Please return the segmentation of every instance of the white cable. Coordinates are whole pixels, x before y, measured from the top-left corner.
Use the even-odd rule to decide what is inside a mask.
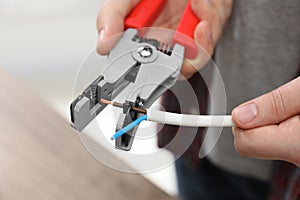
[[[232,119],[232,115],[195,115],[181,114],[166,112],[147,109],[147,120],[159,123],[165,124],[182,126],[197,127],[231,127],[235,126],[235,124]]]

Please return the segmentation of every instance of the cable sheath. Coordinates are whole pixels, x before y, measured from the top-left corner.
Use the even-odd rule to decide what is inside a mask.
[[[147,110],[147,120],[159,123],[165,124],[182,126],[195,127],[231,127],[235,126],[235,124],[232,119],[232,115],[196,115],[180,114],[167,112],[151,110]]]

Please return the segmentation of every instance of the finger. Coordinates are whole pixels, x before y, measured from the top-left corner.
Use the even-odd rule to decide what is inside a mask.
[[[103,0],[103,2],[98,15],[97,20],[98,39],[97,46],[97,52],[100,54],[104,55],[108,53],[112,48],[115,44],[118,38],[119,37],[115,37],[113,38],[108,40],[108,37],[109,38],[116,34],[124,31],[124,19],[133,8],[140,1],[138,0]]]
[[[228,18],[220,15],[219,10],[231,10],[230,5],[231,4],[221,5],[220,1],[214,2],[210,0],[192,0],[191,3],[192,8],[197,17],[201,20],[200,21],[196,28],[194,32],[194,38],[197,43],[198,54],[195,59],[185,59],[181,72],[184,78],[190,78],[195,72],[199,70],[210,60],[212,55],[214,51],[215,46],[220,37],[223,27],[222,20],[225,21],[225,20],[220,18]]]
[[[280,134],[278,134],[278,125],[269,125],[271,126],[260,127],[255,129],[245,130],[235,127],[233,130],[235,139],[234,141],[234,145],[237,151],[240,155],[250,157],[264,159],[278,159],[280,153],[278,150],[280,147],[281,143],[279,142]]]
[[[234,142],[235,147],[238,153],[244,156],[263,159],[276,159],[288,161],[298,165],[300,165],[300,153],[299,155],[300,147],[299,143],[300,141],[300,136],[299,132],[300,128],[300,116],[295,116],[277,125],[270,125],[248,130],[243,130],[239,128],[234,128],[233,130],[235,139]]]
[[[215,26],[216,28],[220,24],[216,24],[218,22],[216,22],[218,18],[215,5],[213,4],[211,0],[192,0],[191,3],[192,9],[198,18],[202,21],[207,21],[211,24],[215,24]],[[210,30],[211,32],[210,34],[212,39],[214,42],[218,34],[216,32],[218,31],[214,30],[215,31]],[[222,27],[220,27],[216,29],[222,29]],[[202,45],[201,42],[200,44]]]
[[[213,43],[216,44],[220,38],[224,27],[228,19],[231,12],[231,10],[232,4],[228,3],[225,3],[224,0],[192,0],[192,8],[194,12],[201,20],[205,20],[209,22],[211,27],[211,35]]]
[[[292,81],[269,93],[243,104],[233,110],[232,114],[234,120],[239,127],[246,129],[248,129],[266,125],[277,124],[282,121],[290,117],[300,113],[300,77]]]
[[[195,40],[197,44],[197,56],[193,59],[185,59],[182,67],[181,72],[182,76],[187,79],[191,77],[195,72],[199,70],[210,60],[214,50],[214,45],[212,41],[211,34],[211,27],[209,22],[205,20],[202,20],[197,26],[195,30],[194,39]]]

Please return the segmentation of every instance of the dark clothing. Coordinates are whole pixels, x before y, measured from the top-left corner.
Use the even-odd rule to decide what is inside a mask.
[[[235,0],[232,16],[218,44],[215,54],[215,61],[219,68],[226,88],[228,115],[233,108],[241,103],[270,91],[292,79],[296,75],[300,60],[300,0]],[[240,157],[233,148],[233,137],[230,130],[224,130],[215,147],[206,160],[200,160],[198,155],[205,129],[185,128],[173,126],[165,126],[159,134],[159,147],[167,146],[178,158],[181,152],[185,150],[185,146],[191,144],[180,160],[176,164],[180,193],[189,199],[199,199],[193,197],[194,193],[204,192],[208,195],[216,195],[215,199],[225,199],[217,195],[227,195],[231,191],[243,199],[249,198],[243,192],[246,186],[248,193],[252,191],[252,195],[262,194],[261,198],[265,196],[265,189],[260,190],[251,180],[258,184],[271,179],[272,162]],[[206,85],[198,73],[188,81],[193,88],[199,102],[190,101],[190,96],[185,89],[184,83],[178,83],[175,95],[169,90],[163,97],[163,106],[168,111],[196,114],[189,111],[191,107],[201,108],[199,113],[205,114],[207,110],[208,98],[209,94]],[[290,200],[300,198],[300,187],[299,168],[282,162],[274,172],[271,200],[284,199]],[[226,184],[220,185],[219,179],[223,180]],[[177,133],[176,141],[172,141]],[[184,101],[177,100],[183,97]],[[262,189],[270,186],[261,186]],[[208,87],[213,88],[213,83]],[[208,137],[214,137],[213,133]],[[214,165],[207,161],[213,161]],[[187,136],[190,141],[186,141]],[[251,199],[260,199],[255,197]]]
[[[221,200],[225,199],[236,200],[266,200],[269,193],[270,183],[265,182],[239,176],[233,174],[219,168],[215,166],[207,159],[203,158],[197,169],[188,164],[181,158],[176,161],[176,170],[178,178],[179,192],[181,199],[186,200]]]
[[[272,189],[270,195],[270,200],[300,200],[300,168],[298,168],[294,165],[286,162],[278,162],[275,170],[274,173],[272,184]]]

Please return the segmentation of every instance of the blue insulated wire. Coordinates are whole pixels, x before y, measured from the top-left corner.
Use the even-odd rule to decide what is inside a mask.
[[[139,125],[142,121],[147,120],[147,115],[144,115],[140,117],[134,121],[118,131],[110,138],[113,140],[114,140],[118,138],[129,131],[130,130],[134,128],[135,126]]]

